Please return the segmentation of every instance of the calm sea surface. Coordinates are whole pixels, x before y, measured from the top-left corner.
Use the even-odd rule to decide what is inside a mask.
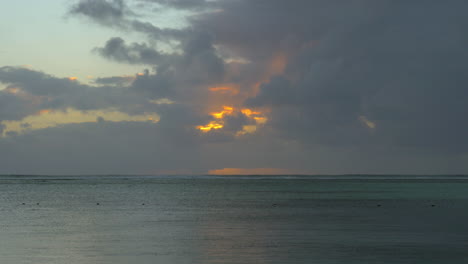
[[[110,263],[177,263],[316,263],[320,264],[341,263],[392,263],[397,264],[468,263],[468,178],[462,177],[395,177],[360,177],[354,176],[332,177],[91,177],[56,177],[2,176],[0,180],[0,264],[43,263],[91,264]]]

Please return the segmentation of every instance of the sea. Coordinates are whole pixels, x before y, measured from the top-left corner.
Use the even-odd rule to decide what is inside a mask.
[[[388,264],[468,263],[468,176],[345,175],[337,176],[155,176],[46,176],[0,176],[0,263],[5,264],[63,264],[118,264],[249,263]]]

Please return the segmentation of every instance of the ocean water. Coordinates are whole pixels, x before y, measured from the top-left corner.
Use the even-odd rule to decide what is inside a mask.
[[[309,177],[287,176],[263,177],[186,177],[88,176],[84,177],[4,176],[0,178],[0,264],[43,263],[91,264],[110,263],[291,263],[316,263],[320,264],[343,263],[427,264],[434,263],[468,263],[468,177],[385,177],[369,176]]]

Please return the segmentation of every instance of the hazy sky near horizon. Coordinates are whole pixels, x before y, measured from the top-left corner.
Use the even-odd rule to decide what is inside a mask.
[[[3,2],[0,16],[0,174],[331,174],[354,173],[423,174],[468,173],[468,82],[467,17],[464,12],[468,6],[467,1],[319,0],[53,0],[44,1],[18,0]]]

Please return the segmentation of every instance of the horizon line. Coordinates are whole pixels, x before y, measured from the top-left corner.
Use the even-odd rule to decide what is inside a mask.
[[[24,176],[45,177],[50,176],[55,177],[59,176],[66,177],[71,177],[94,176],[100,177],[119,176],[128,176],[133,177],[137,176],[141,177],[164,176],[200,176],[207,177],[214,176],[212,177],[227,176],[292,176],[305,176],[316,177],[321,176],[325,177],[342,176],[371,176],[375,177],[384,176],[400,176],[423,177],[446,176],[457,177],[461,177],[465,176],[468,177],[468,173],[466,174],[455,173],[441,174],[416,174],[406,173],[398,174],[390,173],[392,174],[378,173],[373,174],[371,173],[356,173],[334,174],[202,174],[204,173],[198,174],[128,174],[108,173],[104,174],[99,173],[97,174],[0,174],[0,177],[10,176],[19,177]]]

